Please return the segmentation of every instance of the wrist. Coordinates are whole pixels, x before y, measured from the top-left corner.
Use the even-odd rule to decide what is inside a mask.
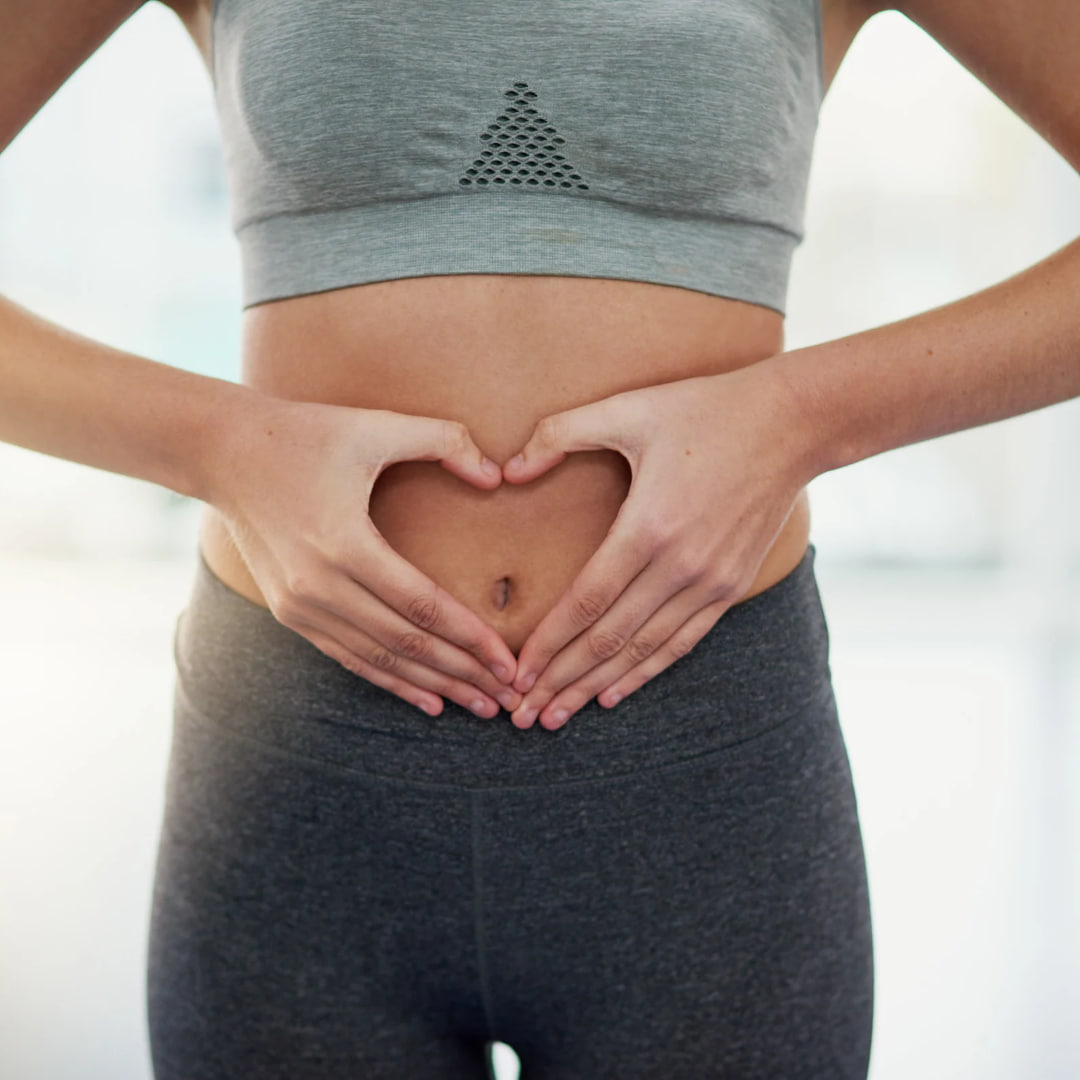
[[[778,410],[778,430],[783,432],[793,471],[803,486],[818,476],[847,464],[835,437],[835,429],[829,422],[816,375],[812,347],[774,354],[754,366],[769,383],[769,400],[774,401]]]
[[[242,384],[216,379],[221,384],[202,413],[196,448],[188,457],[189,473],[188,494],[221,510],[226,495],[225,481],[251,441],[253,430],[265,423],[281,400]]]

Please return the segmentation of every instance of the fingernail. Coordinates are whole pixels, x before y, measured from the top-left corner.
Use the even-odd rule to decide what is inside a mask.
[[[534,720],[540,710],[536,708],[528,708],[521,718],[521,723],[524,725],[530,725]]]
[[[515,686],[520,692],[525,693],[532,688],[536,681],[537,677],[537,673],[528,673],[523,677],[519,676],[515,681]]]
[[[506,682],[510,674],[509,670],[504,665],[496,664],[491,667],[491,670],[497,679],[503,682]]]
[[[610,695],[608,699],[610,706],[613,706],[619,702],[622,698],[622,694],[617,692]]]
[[[515,706],[515,701],[516,695],[509,689],[497,695],[498,700],[507,711],[512,711]]]
[[[483,457],[481,461],[481,467],[482,471],[489,475],[495,475],[499,473],[499,468],[497,464],[486,457]]]
[[[517,454],[508,461],[506,467],[511,470],[515,470],[521,467],[524,463],[524,459],[522,454]]]
[[[490,705],[485,700],[477,699],[471,703],[471,709],[476,715],[487,718],[490,710]]]
[[[551,723],[558,725],[563,723],[569,715],[569,710],[561,707],[552,712],[550,716]]]

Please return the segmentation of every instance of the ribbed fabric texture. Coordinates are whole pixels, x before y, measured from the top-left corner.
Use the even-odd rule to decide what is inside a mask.
[[[805,194],[823,86],[820,0],[555,0],[495,3],[490,0],[215,0],[212,18],[213,78],[230,188],[232,226],[241,246],[244,308],[272,299],[394,278],[472,272],[608,277],[674,285],[764,305],[784,313],[791,257],[802,237]]]

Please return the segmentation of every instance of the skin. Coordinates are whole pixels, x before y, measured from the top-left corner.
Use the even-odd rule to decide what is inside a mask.
[[[542,417],[632,389],[740,369],[783,350],[783,318],[763,306],[645,282],[559,277],[468,274],[401,279],[295,297],[250,307],[243,315],[243,382],[277,397],[460,419],[484,453],[502,466],[523,446]],[[481,491],[460,482],[433,462],[400,462],[381,474],[372,493],[370,517],[392,548],[494,627],[516,656],[571,585],[612,526],[629,490],[632,470],[620,451],[599,449],[572,454],[530,484],[504,482],[496,491]],[[788,574],[804,555],[809,537],[809,505],[805,490],[793,491],[790,513],[767,547],[738,600],[748,599]],[[218,507],[207,505],[199,541],[208,564],[225,582],[252,601],[269,607]],[[869,10],[848,0],[824,0],[826,79],[830,80]],[[209,57],[209,4],[177,2],[173,5],[204,56]]]
[[[726,611],[785,577],[804,555],[810,530],[805,485],[820,472],[911,442],[1012,415],[1080,393],[1075,298],[1080,291],[1080,241],[1002,285],[915,318],[794,353],[784,352],[782,317],[768,308],[680,288],[606,279],[468,274],[381,282],[261,304],[244,313],[242,386],[178,372],[60,330],[7,302],[0,303],[0,382],[10,400],[0,411],[0,439],[169,485],[208,502],[200,539],[206,561],[228,586],[279,614],[283,603],[257,586],[244,557],[258,556],[261,582],[292,587],[291,603],[316,583],[295,552],[302,545],[323,577],[296,628],[331,655],[421,707],[442,708],[429,677],[470,651],[474,689],[458,680],[447,694],[467,705],[475,688],[480,715],[494,715],[498,693],[518,726],[557,727],[592,697],[608,708],[685,654]],[[1080,168],[1080,107],[1071,70],[1080,45],[1080,10],[1073,0],[911,0],[898,6]],[[139,4],[115,0],[8,0],[0,25],[0,149],[76,66]],[[829,84],[858,30],[879,7],[856,0],[823,0],[825,82]],[[430,666],[400,649],[375,652],[357,630],[388,618],[389,606],[433,617],[429,635],[392,633],[428,649]],[[209,48],[209,0],[178,0],[174,8],[205,58]],[[331,625],[358,644],[348,656],[326,636]],[[487,670],[500,659],[517,667],[494,685]],[[331,535],[339,551],[332,579],[325,551]],[[482,478],[484,453],[500,468]]]
[[[816,475],[897,447],[1019,414],[1080,396],[1080,238],[995,286],[910,318],[813,347],[774,355],[739,371],[705,378],[686,387],[656,387],[545,418],[523,449],[524,466],[505,465],[504,476],[528,483],[562,460],[563,453],[614,445],[634,466],[635,486],[620,512],[624,527],[613,529],[569,591],[521,650],[516,686],[527,686],[530,670],[541,674],[513,718],[524,727],[541,708],[544,726],[557,727],[595,693],[600,704],[612,704],[685,654],[741,595],[789,507],[792,487]],[[1080,86],[1071,74],[1080,45],[1080,10],[1072,0],[1043,0],[1034,6],[1014,0],[987,5],[961,0],[908,0],[899,9],[929,32],[1080,171]]]
[[[382,407],[460,418],[486,454],[502,466],[504,483],[494,492],[469,491],[429,463],[406,463],[380,478],[370,515],[390,543],[496,628],[518,658],[513,688],[526,693],[511,715],[516,726],[560,727],[590,698],[609,708],[688,652],[729,608],[754,596],[790,572],[804,554],[810,530],[806,483],[825,469],[831,437],[800,422],[807,386],[784,365],[782,317],[763,307],[664,286],[596,279],[464,275],[388,282],[261,306],[246,314],[245,378],[274,394],[370,404],[367,374],[395,372],[378,392]],[[849,0],[823,0],[824,68],[827,88],[859,29],[877,11],[895,7],[920,25],[1062,152],[1077,160],[1077,97],[1063,92],[1080,28],[1080,14],[1065,0],[1044,0],[1034,12],[1023,0],[1002,0],[989,11],[979,0],[913,0],[896,6]],[[242,593],[258,598],[211,507],[202,534],[207,560]],[[980,347],[981,307],[973,302],[950,309],[954,334]],[[924,436],[916,422],[906,432],[890,417],[895,446]],[[969,422],[958,405],[938,430],[956,430]],[[1013,396],[1002,410],[999,384],[998,416],[1031,406]],[[313,374],[309,350],[313,340],[327,347]],[[924,338],[934,320],[928,316],[908,333]],[[838,394],[839,381],[814,392]],[[878,340],[885,351],[899,336]],[[946,401],[960,403],[963,387]]]

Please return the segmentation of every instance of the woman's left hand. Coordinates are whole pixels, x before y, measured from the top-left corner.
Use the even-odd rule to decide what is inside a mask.
[[[627,458],[633,475],[629,491],[604,541],[520,649],[514,687],[526,695],[511,716],[516,727],[529,728],[539,712],[543,727],[556,730],[595,695],[602,706],[611,707],[689,651],[750,588],[769,549],[787,519],[802,488],[813,478],[809,441],[792,392],[764,361],[721,374],[688,378],[625,392],[542,418],[518,455],[503,466],[503,479],[514,484],[528,483],[564,460],[568,452],[613,448]]]

